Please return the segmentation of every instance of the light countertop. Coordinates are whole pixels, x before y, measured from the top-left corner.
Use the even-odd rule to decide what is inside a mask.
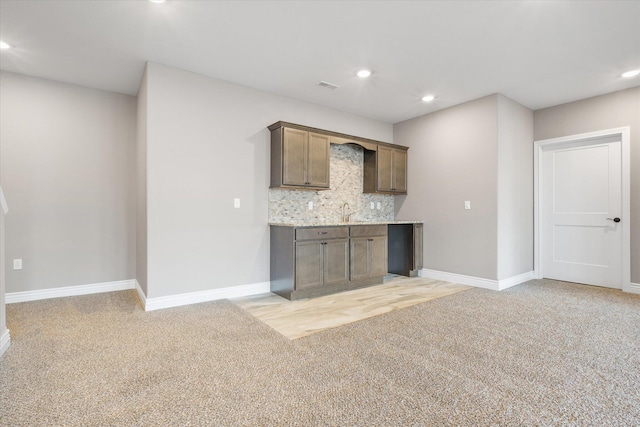
[[[270,226],[295,227],[313,227],[336,226],[347,226],[354,225],[352,226],[365,225],[374,225],[397,224],[408,224],[423,223],[423,221],[398,221],[395,220],[391,221],[364,221],[342,222],[308,222],[300,221],[296,222],[280,223],[269,223]]]

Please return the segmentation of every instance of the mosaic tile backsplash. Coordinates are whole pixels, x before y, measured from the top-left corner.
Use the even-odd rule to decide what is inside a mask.
[[[342,207],[345,202],[350,206],[345,210],[346,213],[351,213],[351,221],[394,221],[394,195],[363,194],[363,177],[364,149],[354,145],[342,145],[330,144],[330,190],[314,191],[279,189],[269,189],[269,222],[274,223],[309,222],[307,223],[337,222],[341,220]],[[309,202],[313,202],[313,210],[308,209]],[[370,209],[370,202],[374,203],[375,209]],[[376,209],[378,201],[382,209]]]

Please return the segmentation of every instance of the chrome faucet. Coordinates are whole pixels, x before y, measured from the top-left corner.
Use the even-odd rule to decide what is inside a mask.
[[[342,213],[341,222],[349,222],[352,213],[347,213],[349,214],[345,215],[345,209],[350,207],[348,203],[344,203],[342,206]]]

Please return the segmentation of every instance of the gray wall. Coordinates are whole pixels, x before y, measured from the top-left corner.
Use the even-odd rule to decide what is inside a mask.
[[[268,226],[269,144],[268,125],[281,120],[389,142],[393,136],[392,125],[260,91],[200,75],[149,62],[147,66],[147,260],[148,264],[147,297],[151,298],[239,285],[265,282],[269,280],[269,230]],[[241,198],[241,209],[233,209],[234,197]]]
[[[5,214],[3,209],[0,205],[0,356],[7,350],[2,348],[2,339],[7,332],[6,317],[5,294],[5,221]],[[0,185],[0,187],[0,193],[2,190]]]
[[[498,281],[533,271],[533,152],[532,148],[533,136],[533,111],[502,95],[498,95]]]
[[[396,197],[396,219],[416,219],[424,221],[424,268],[492,280],[506,279],[533,271],[533,112],[503,95],[496,94],[400,123],[394,126],[394,143],[409,146],[409,195]],[[471,202],[471,210],[465,210],[463,203],[467,200]]]
[[[406,121],[394,125],[394,143],[409,146],[408,185],[408,196],[396,196],[396,219],[424,220],[424,268],[488,279],[497,280],[498,197],[497,192],[498,166],[498,95],[492,95],[480,99]],[[465,200],[471,201],[471,210],[464,210]]]
[[[6,195],[11,202],[11,211],[6,220],[6,259],[23,258],[24,270],[6,270],[6,292],[14,292],[125,280],[135,278],[135,180],[134,175],[136,102],[134,97],[39,79],[2,71],[0,75],[1,165],[1,182]]]
[[[140,287],[146,296],[147,292],[147,177],[147,162],[146,158],[147,150],[147,73],[146,66],[137,96],[137,120],[136,124],[137,128],[136,141],[136,279]]]
[[[630,89],[535,111],[534,116],[534,140],[541,140],[607,129],[626,126],[630,126],[631,142],[631,218],[628,219],[631,225],[631,283],[640,283],[640,86]]]

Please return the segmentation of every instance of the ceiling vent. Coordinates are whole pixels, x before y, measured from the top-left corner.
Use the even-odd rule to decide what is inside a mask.
[[[321,81],[318,85],[322,87],[324,87],[330,89],[335,89],[339,88],[339,86],[325,81]]]

